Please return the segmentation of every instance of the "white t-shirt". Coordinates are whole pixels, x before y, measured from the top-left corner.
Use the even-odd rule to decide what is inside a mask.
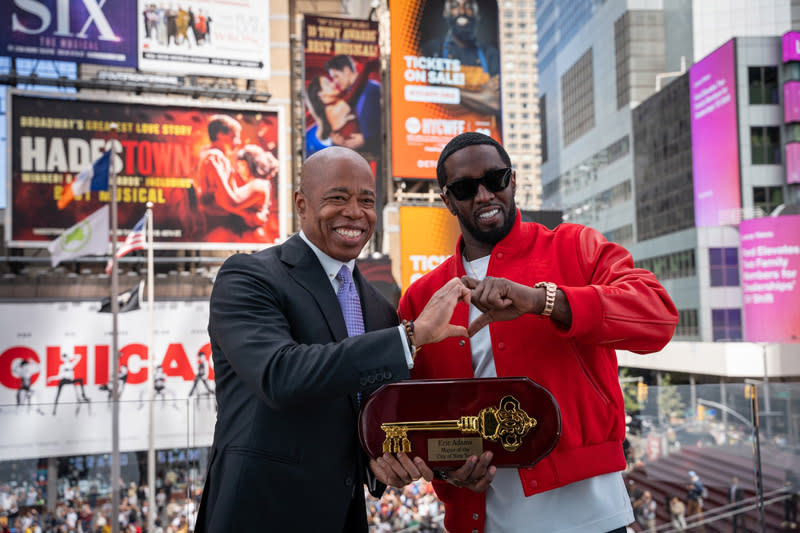
[[[635,520],[621,472],[617,472],[594,477],[541,493],[525,497],[518,471],[513,468],[498,468],[492,483],[486,492],[486,533],[542,532],[551,533],[602,533],[624,526]],[[471,338],[472,361],[475,377],[497,377],[491,346],[489,327],[484,327]],[[481,280],[486,277],[490,255],[468,262],[462,257],[466,273],[471,277]],[[469,321],[475,320],[482,313],[474,306],[470,304]]]

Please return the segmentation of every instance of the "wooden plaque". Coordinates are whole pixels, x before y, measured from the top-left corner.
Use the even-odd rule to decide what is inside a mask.
[[[392,453],[404,451],[412,457],[419,456],[431,467],[442,468],[459,467],[469,456],[492,450],[494,455],[493,464],[499,467],[530,467],[537,463],[555,448],[561,433],[561,419],[558,405],[550,392],[527,377],[447,380],[410,380],[386,385],[380,388],[364,402],[359,419],[359,434],[363,448],[370,457],[377,458],[386,451]]]

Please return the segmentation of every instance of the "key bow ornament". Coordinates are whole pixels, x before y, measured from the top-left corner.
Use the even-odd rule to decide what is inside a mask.
[[[386,436],[383,445],[383,452],[390,453],[403,452],[407,453],[412,451],[411,443],[407,437],[407,431],[430,430],[451,430],[469,434],[478,433],[484,439],[500,443],[506,451],[514,452],[521,446],[523,437],[533,428],[537,426],[537,420],[529,416],[520,406],[520,402],[514,396],[506,395],[500,401],[498,407],[491,406],[481,409],[476,416],[463,416],[456,420],[423,421],[396,422],[380,424]]]

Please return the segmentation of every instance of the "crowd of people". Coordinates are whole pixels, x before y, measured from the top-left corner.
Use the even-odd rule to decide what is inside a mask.
[[[12,487],[4,482],[0,487],[0,533],[109,533],[111,529],[111,501],[107,498],[100,498],[95,487],[82,493],[76,484],[65,483],[61,486],[55,509],[47,511],[44,493],[33,485]],[[433,533],[444,531],[441,524],[442,509],[430,483],[421,479],[401,489],[389,488],[380,500],[368,495],[367,513],[370,532],[382,532],[408,530]],[[169,497],[164,489],[159,489],[155,498],[157,510],[154,533],[186,533],[193,531],[200,491],[191,498],[173,492]],[[121,532],[140,533],[147,530],[147,509],[148,486],[131,482],[120,486],[120,508],[118,517]]]
[[[45,498],[41,490],[34,487],[12,487],[8,484],[0,484],[0,533],[110,533],[112,524],[112,503],[108,497],[100,498],[96,483],[83,493],[76,485],[66,482],[59,488],[59,497],[53,510],[47,510]],[[157,510],[154,533],[187,533],[191,531],[197,509],[196,499],[175,493],[168,497],[166,488],[160,488],[155,496]],[[147,530],[148,508],[148,487],[131,482],[127,484],[120,481],[120,504],[117,518],[121,531],[128,533],[140,533]]]
[[[380,499],[374,498],[366,490],[368,523],[370,532],[374,533],[394,531],[411,530],[423,532],[439,532],[444,531],[441,521],[443,510],[431,483],[421,479],[400,489],[389,487]]]

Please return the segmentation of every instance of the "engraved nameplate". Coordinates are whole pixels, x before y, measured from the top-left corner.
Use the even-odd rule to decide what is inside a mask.
[[[479,456],[483,451],[483,439],[479,437],[456,437],[452,438],[431,438],[427,440],[428,450],[428,459],[432,461],[464,461],[473,455]]]

